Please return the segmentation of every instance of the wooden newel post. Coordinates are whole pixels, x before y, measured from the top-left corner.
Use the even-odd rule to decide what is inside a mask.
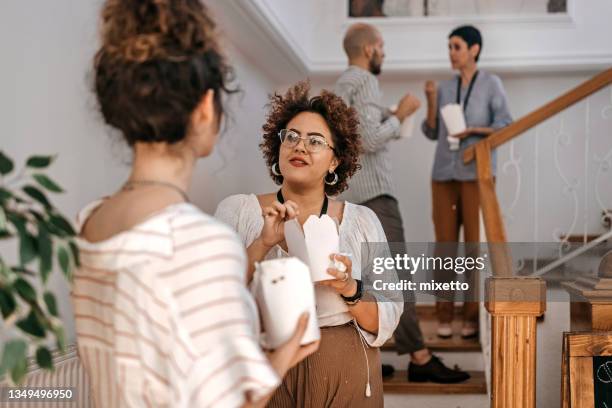
[[[536,347],[537,343],[536,318],[544,313],[546,305],[546,291],[544,281],[538,278],[527,278],[523,277],[509,278],[494,277],[486,280],[486,309],[492,315],[491,368],[492,372],[491,379],[491,408],[536,408]]]
[[[491,366],[492,408],[535,408],[536,394],[536,318],[544,313],[546,302],[545,282],[538,278],[514,277],[512,258],[508,246],[500,208],[495,191],[495,186],[491,170],[491,147],[486,139],[476,145],[475,150],[478,176],[479,194],[493,273],[493,277],[486,280],[486,308],[492,317],[491,350]]]

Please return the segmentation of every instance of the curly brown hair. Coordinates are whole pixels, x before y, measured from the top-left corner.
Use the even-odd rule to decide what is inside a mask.
[[[335,147],[335,151],[339,164],[335,171],[338,176],[338,182],[334,185],[325,184],[325,194],[334,196],[344,191],[348,186],[348,180],[360,167],[358,162],[361,151],[361,140],[358,130],[359,121],[356,111],[352,108],[346,105],[342,99],[330,91],[323,90],[319,96],[310,97],[310,82],[302,81],[288,89],[285,95],[275,94],[271,96],[269,106],[270,110],[266,122],[263,126],[263,141],[260,145],[272,178],[278,185],[282,184],[283,177],[273,174],[271,168],[279,159],[280,140],[278,134],[294,117],[303,112],[310,112],[320,114],[325,120],[331,131]]]
[[[222,94],[234,92],[225,85],[232,79],[233,72],[220,51],[215,37],[215,24],[202,2],[198,0],[107,0],[103,8],[101,33],[102,45],[95,57],[94,65],[95,77],[95,91],[102,115],[107,123],[121,131],[127,142],[131,145],[138,141],[175,143],[183,139],[188,133],[191,115],[207,90],[213,89],[215,109],[218,115],[223,115]]]

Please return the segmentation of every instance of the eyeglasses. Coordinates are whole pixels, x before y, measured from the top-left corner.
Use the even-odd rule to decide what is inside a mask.
[[[281,129],[278,134],[281,142],[284,146],[291,148],[295,147],[299,144],[300,140],[304,140],[304,145],[307,151],[311,153],[316,153],[321,151],[327,147],[331,149],[335,154],[336,151],[327,141],[324,136],[316,135],[309,135],[305,137],[302,137],[295,131],[287,129]]]

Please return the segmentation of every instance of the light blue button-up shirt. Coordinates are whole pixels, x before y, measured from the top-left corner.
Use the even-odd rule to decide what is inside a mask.
[[[422,125],[422,129],[425,136],[432,140],[437,140],[437,145],[432,173],[432,179],[436,181],[447,181],[452,180],[467,181],[476,179],[476,165],[474,160],[466,166],[463,162],[463,153],[467,147],[481,140],[483,136],[471,135],[461,140],[459,150],[451,151],[447,140],[448,132],[440,114],[440,108],[452,103],[456,103],[457,95],[457,76],[452,79],[440,82],[438,86],[438,108],[436,128],[430,128],[425,120]],[[498,76],[480,70],[474,84],[465,113],[466,127],[488,127],[499,129],[509,125],[512,121],[508,106],[506,95],[501,81]],[[496,170],[496,152],[492,151],[492,171],[495,176]],[[461,91],[461,102],[464,102],[468,87],[464,86]]]

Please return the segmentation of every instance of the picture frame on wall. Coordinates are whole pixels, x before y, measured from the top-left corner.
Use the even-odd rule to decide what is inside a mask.
[[[568,0],[347,0],[348,17],[356,18],[397,17],[469,17],[492,16],[543,16],[553,14],[564,14],[568,12]]]

